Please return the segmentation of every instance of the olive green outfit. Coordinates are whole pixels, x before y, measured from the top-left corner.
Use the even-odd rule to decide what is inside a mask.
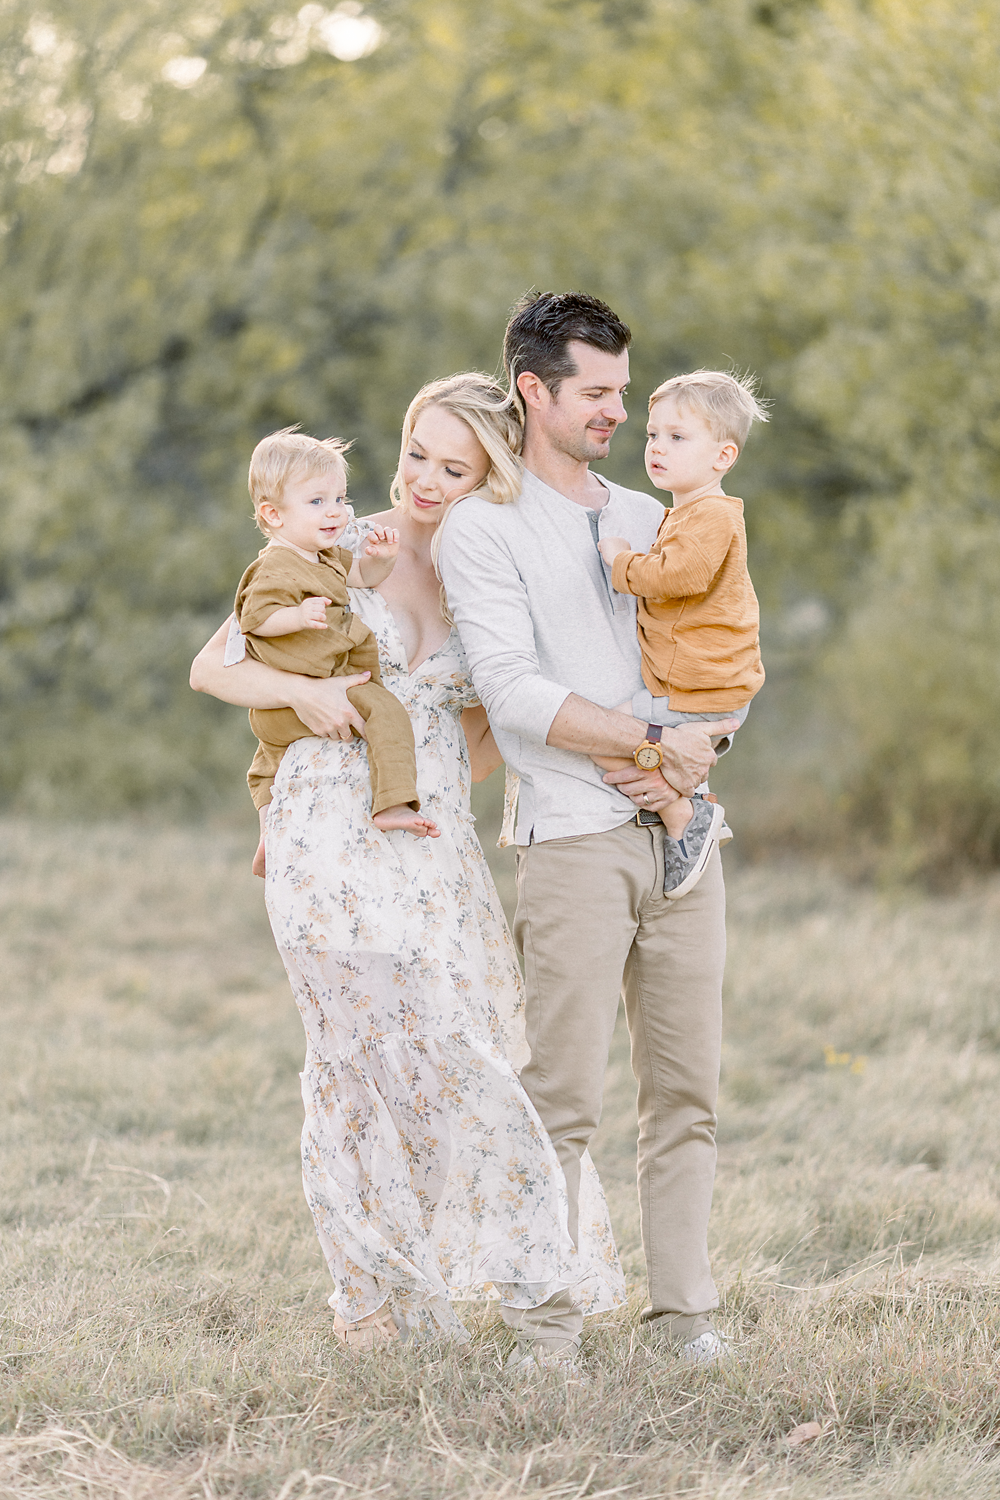
[[[376,637],[350,609],[346,578],[355,558],[349,550],[334,547],[319,553],[314,563],[287,546],[267,545],[243,575],[236,595],[235,614],[250,657],[279,670],[320,678],[371,673],[369,682],[347,689],[348,699],[365,720],[372,793],[372,814],[403,804],[418,809],[413,732],[408,716],[400,701],[381,684]],[[285,749],[297,740],[314,734],[291,709],[250,709],[250,724],[260,743],[247,777],[256,808],[270,804],[272,784]],[[328,597],[327,630],[309,629],[282,636],[263,638],[253,634],[277,609],[298,606],[308,597]]]

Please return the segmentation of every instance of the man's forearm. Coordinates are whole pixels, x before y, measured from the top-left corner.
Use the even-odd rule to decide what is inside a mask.
[[[564,701],[552,721],[546,740],[549,746],[578,752],[584,754],[631,758],[635,749],[645,737],[645,726],[631,716],[603,708],[575,694],[570,694]]]
[[[552,722],[546,742],[555,748],[567,749],[590,756],[632,758],[633,752],[646,736],[646,726],[629,715],[602,708],[572,693],[563,703]],[[735,732],[738,720],[711,722],[691,722],[676,728],[664,729],[661,744],[663,759],[659,772],[643,773],[631,768],[632,777],[650,775],[689,796],[707,775],[716,758],[711,742],[711,733]],[[620,780],[626,772],[610,772],[606,780],[616,777]]]

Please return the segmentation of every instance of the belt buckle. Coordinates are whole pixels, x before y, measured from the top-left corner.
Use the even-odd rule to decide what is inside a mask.
[[[636,824],[641,827],[652,826],[658,824],[662,824],[662,819],[658,812],[651,809],[642,808],[637,810],[635,817]]]

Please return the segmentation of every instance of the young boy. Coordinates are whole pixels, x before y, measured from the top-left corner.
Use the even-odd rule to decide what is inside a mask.
[[[754,421],[768,421],[750,378],[704,370],[667,380],[650,396],[645,464],[653,485],[674,495],[649,555],[633,552],[625,538],[605,538],[598,544],[605,562],[611,567],[613,588],[638,597],[638,627],[644,687],[623,710],[649,724],[647,742],[636,751],[637,764],[655,766],[661,730],[694,720],[745,719],[750,702],[765,680],[759,649],[759,610],[749,573],[742,500],[725,494],[721,482],[736,461]],[[700,878],[724,826],[724,809],[700,794],[673,802],[660,814],[666,827],[664,895],[674,900],[690,891]],[[719,754],[730,748],[729,737],[713,742]]]
[[[235,617],[251,657],[279,669],[315,677],[342,676],[371,672],[370,682],[348,689],[349,700],[365,720],[372,793],[373,822],[383,830],[402,829],[419,836],[438,837],[437,825],[419,814],[413,732],[402,704],[381,683],[375,637],[349,607],[347,588],[375,587],[392,571],[399,545],[397,531],[373,528],[361,558],[335,545],[352,517],[346,503],[347,466],[343,455],[348,445],[335,439],[320,441],[289,428],[270,435],[257,444],[250,461],[249,484],[257,525],[270,541],[244,574],[235,597]],[[312,734],[291,709],[250,710],[250,723],[260,742],[247,778],[253,800],[260,813],[261,838],[253,866],[255,874],[264,875],[264,826],[274,778],[285,749],[294,741]]]

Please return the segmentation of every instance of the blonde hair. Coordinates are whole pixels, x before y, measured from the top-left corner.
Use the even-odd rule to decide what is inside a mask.
[[[248,479],[248,487],[254,506],[256,524],[265,537],[272,534],[261,518],[260,507],[266,502],[279,507],[286,486],[297,479],[321,475],[340,469],[346,478],[349,472],[345,455],[352,444],[338,438],[318,439],[300,432],[296,424],[268,435],[257,444],[251,457]]]
[[[403,503],[403,467],[415,424],[422,411],[430,406],[440,406],[464,422],[482,446],[491,466],[475,492],[494,503],[504,504],[516,499],[521,490],[522,470],[518,457],[523,441],[523,427],[520,415],[509,394],[491,377],[475,371],[461,373],[431,382],[421,388],[410,403],[403,421],[399,464],[390,489],[392,505],[399,508]]]
[[[691,373],[675,376],[659,386],[649,398],[649,411],[661,399],[673,397],[679,405],[687,407],[704,417],[715,440],[720,442],[733,441],[742,449],[754,421],[768,422],[767,404],[757,397],[758,379],[748,372],[742,375],[719,371],[699,370]]]
[[[418,416],[429,406],[440,406],[464,422],[485,450],[490,466],[486,475],[474,492],[495,504],[507,504],[517,499],[521,489],[523,472],[519,457],[523,440],[522,416],[510,394],[492,377],[473,371],[465,372],[431,382],[420,389],[409,405],[403,422],[399,463],[390,490],[391,503],[397,508],[403,505],[403,466]],[[445,521],[462,496],[452,501],[443,515],[431,541],[431,558],[439,577],[438,562],[441,538]],[[449,623],[453,623],[442,584],[440,597],[442,617]]]

